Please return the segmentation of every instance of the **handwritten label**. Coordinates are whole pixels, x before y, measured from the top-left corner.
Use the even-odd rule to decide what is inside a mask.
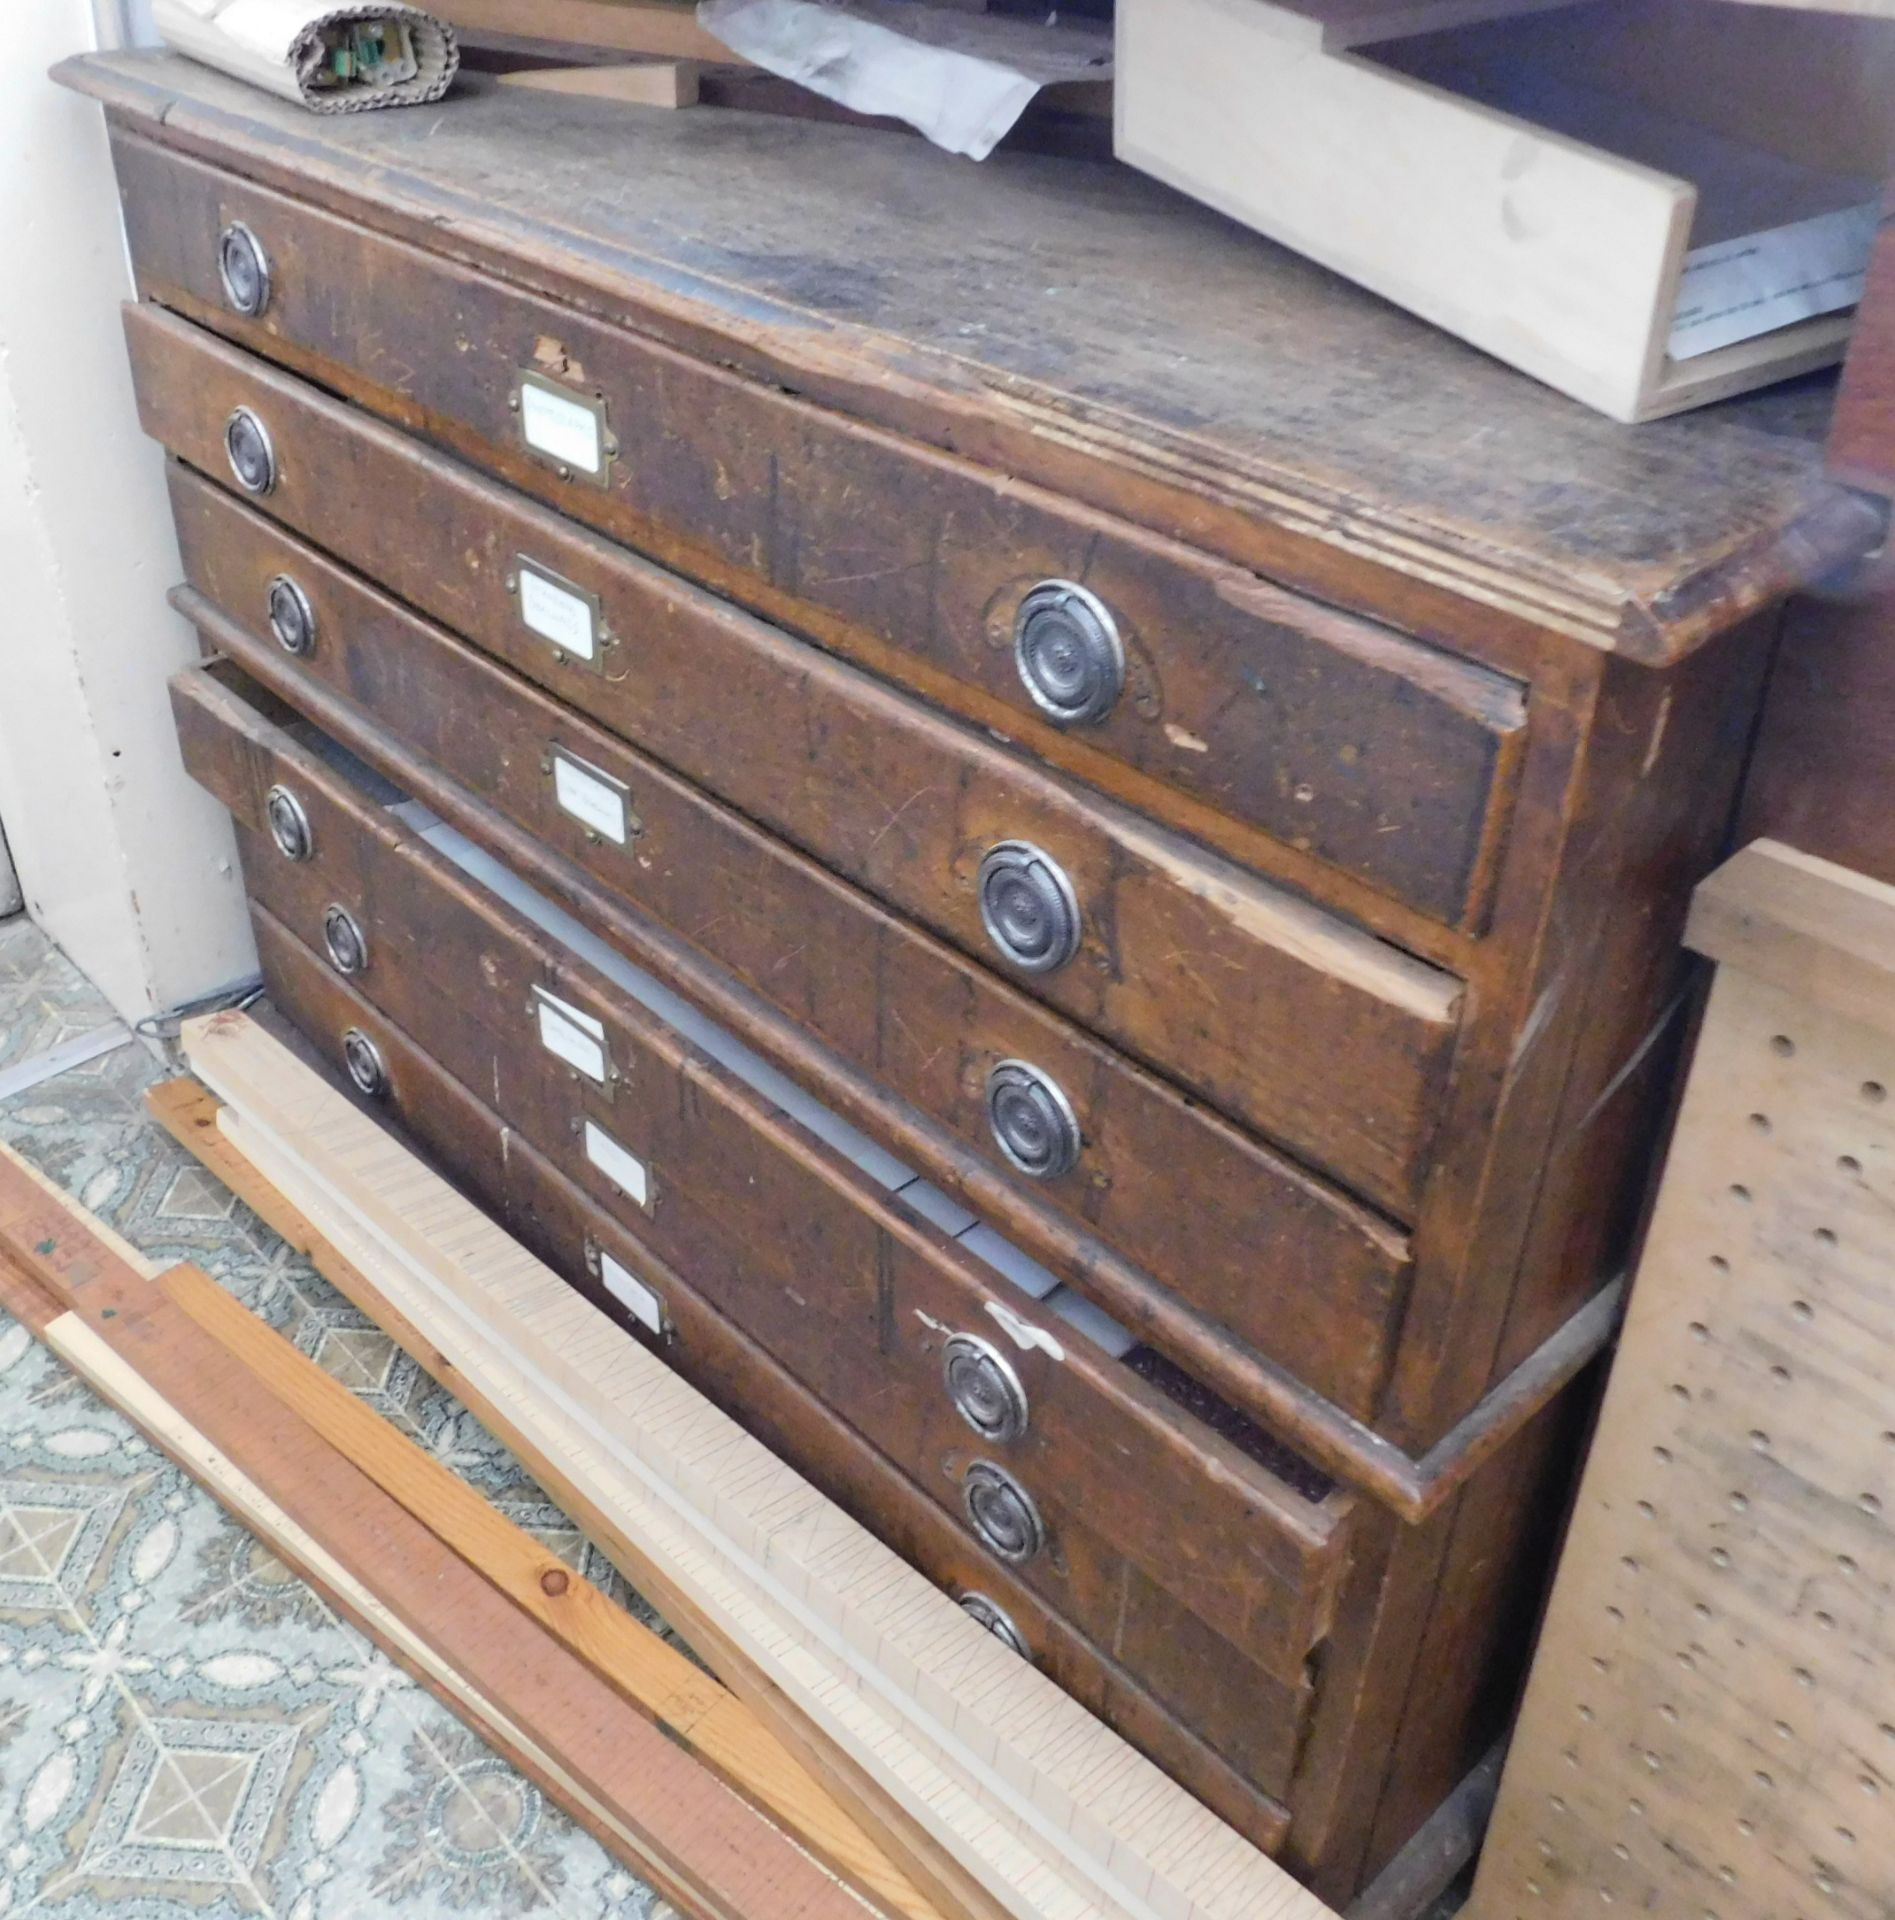
[[[554,750],[552,760],[555,799],[560,808],[592,831],[622,846],[628,841],[629,830],[628,790],[624,784],[562,751]]]
[[[596,660],[598,649],[597,618],[594,604],[581,593],[522,559],[517,563],[518,603],[522,623],[533,633],[561,649],[589,662]]]
[[[605,454],[601,417],[594,407],[534,377],[522,375],[519,390],[521,424],[527,446],[556,462],[580,470],[595,478],[604,476]]]
[[[602,1086],[609,1079],[609,1063],[603,1023],[541,989],[535,988],[536,1012],[540,1041],[547,1051]]]
[[[601,1248],[599,1255],[599,1277],[606,1291],[654,1334],[661,1335],[665,1332],[665,1315],[662,1298]]]
[[[584,1125],[584,1141],[586,1157],[612,1184],[642,1207],[649,1206],[649,1180],[646,1166],[588,1118]]]

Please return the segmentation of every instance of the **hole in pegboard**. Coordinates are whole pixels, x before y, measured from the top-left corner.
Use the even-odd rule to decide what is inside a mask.
[[[1795,1041],[1787,1035],[1779,1033],[1773,1036],[1770,1042],[1771,1051],[1782,1057],[1793,1057],[1796,1051]]]
[[[1879,1105],[1887,1100],[1887,1090],[1884,1084],[1874,1079],[1863,1082],[1860,1089],[1861,1097],[1870,1104]]]
[[[1760,1111],[1750,1113],[1748,1117],[1748,1124],[1754,1131],[1767,1136],[1772,1132],[1772,1123],[1768,1115]]]
[[[1753,1198],[1750,1188],[1742,1183],[1732,1183],[1729,1187],[1728,1191],[1731,1197],[1741,1203],[1749,1203]]]
[[[1859,1176],[1862,1171],[1862,1163],[1855,1155],[1845,1153],[1839,1157],[1837,1164],[1838,1170],[1850,1176]]]
[[[1730,1273],[1730,1262],[1727,1257],[1720,1254],[1714,1254],[1709,1257],[1709,1265],[1717,1272],[1726,1274]]]

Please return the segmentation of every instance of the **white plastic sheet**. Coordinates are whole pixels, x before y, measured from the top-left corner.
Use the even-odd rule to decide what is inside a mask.
[[[1110,78],[1112,45],[1105,29],[1045,26],[1019,19],[934,9],[905,0],[699,0],[698,19],[705,29],[752,63],[861,113],[899,118],[948,151],[984,160],[1043,86]]]

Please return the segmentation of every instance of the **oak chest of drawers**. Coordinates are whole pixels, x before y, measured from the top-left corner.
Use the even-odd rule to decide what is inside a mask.
[[[1024,156],[973,168],[898,137],[738,114],[665,114],[470,85],[435,110],[316,121],[170,58],[110,56],[64,70],[108,107],[140,297],[126,321],[143,425],[168,451],[185,581],[173,596],[207,652],[173,690],[186,761],[238,822],[265,972],[278,1008],[514,1230],[1231,1820],[1343,1901],[1409,1840],[1502,1727],[1687,1002],[1678,935],[1689,885],[1719,857],[1784,594],[1874,543],[1877,513],[1819,473],[1825,393],[1812,385],[1636,432],[1594,418],[1120,169]]]

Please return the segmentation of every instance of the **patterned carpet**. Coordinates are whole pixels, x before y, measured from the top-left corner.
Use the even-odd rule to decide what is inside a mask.
[[[675,1920],[669,1908],[358,1635],[5,1315],[0,1313],[0,1916],[76,1920],[350,1919],[354,1916]],[[476,1421],[146,1118],[140,1096],[162,1067],[134,1041],[0,1103],[0,1136],[153,1256],[194,1260],[409,1434],[648,1621],[653,1615]],[[109,1023],[111,1010],[33,926],[0,922],[0,1067],[9,1069]]]

